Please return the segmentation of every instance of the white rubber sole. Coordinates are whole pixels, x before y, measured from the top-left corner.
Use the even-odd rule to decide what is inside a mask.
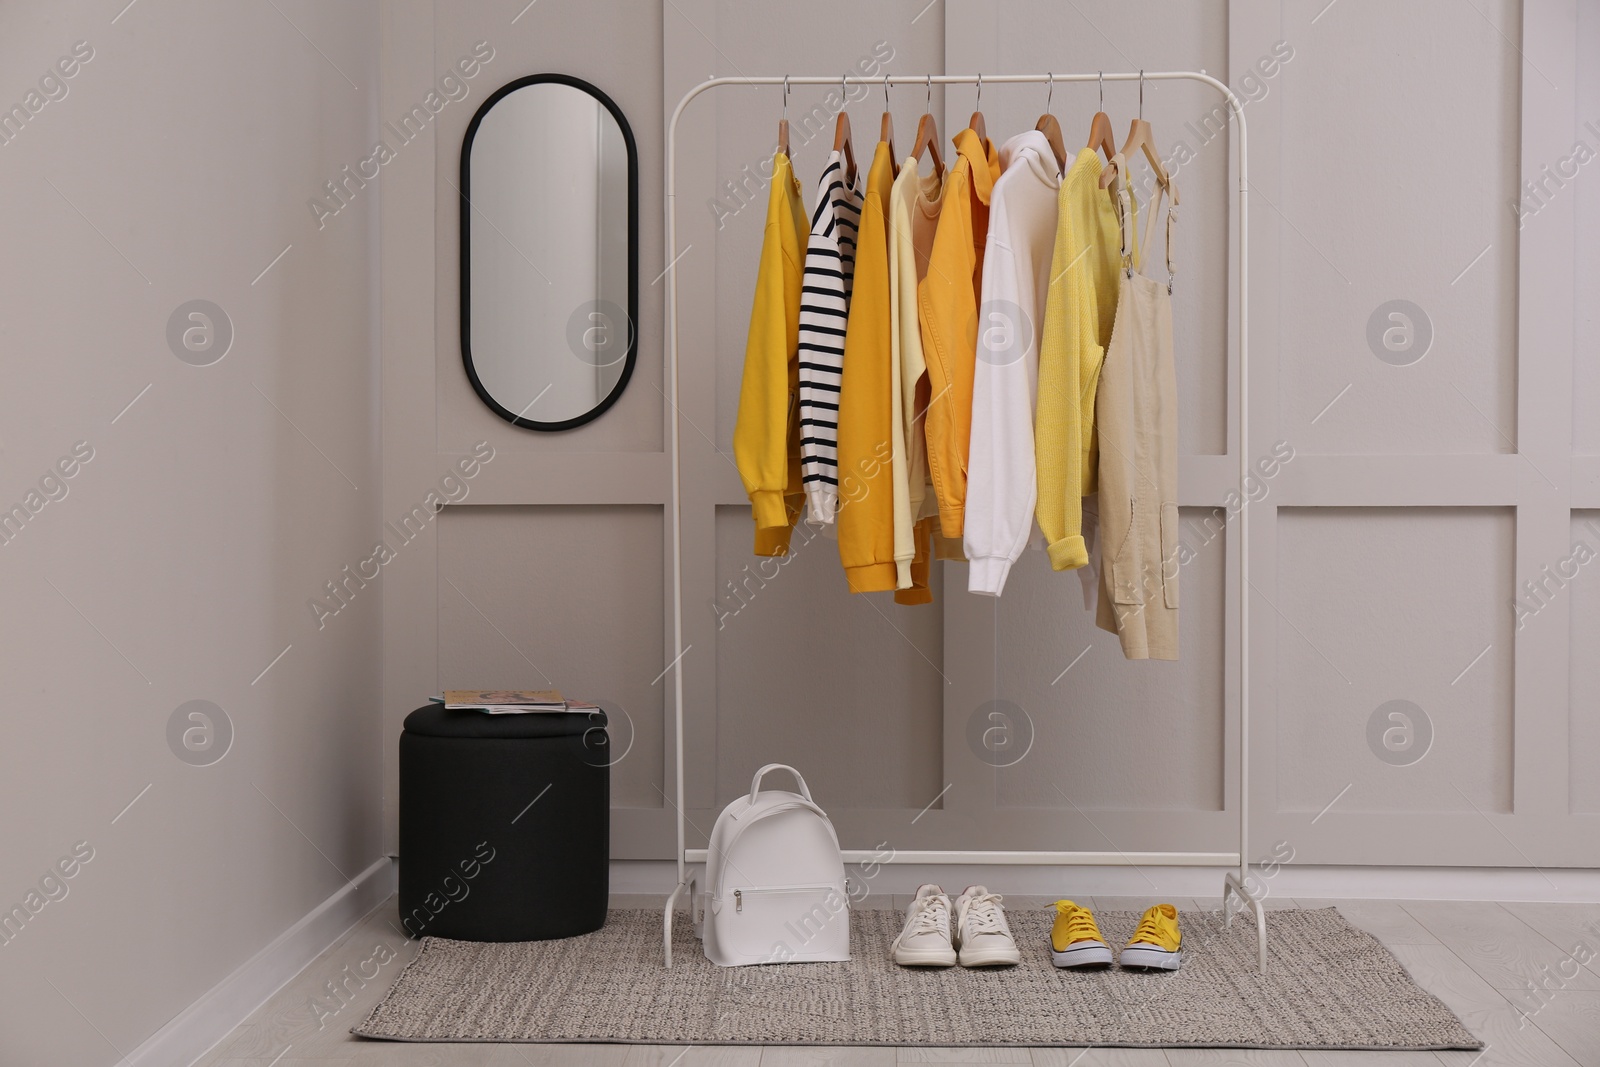
[[[1020,950],[1015,949],[992,948],[981,952],[961,951],[958,961],[962,967],[972,968],[998,966],[1010,966],[1020,964],[1021,960]]]
[[[1051,955],[1054,966],[1058,968],[1072,968],[1090,966],[1109,965],[1114,961],[1110,947],[1102,942],[1085,941],[1075,943],[1066,950],[1058,952],[1052,948]]]
[[[952,967],[958,962],[956,951],[952,948],[947,950],[930,949],[898,949],[890,955],[895,964],[905,967]]]
[[[1124,967],[1136,967],[1149,969],[1176,970],[1181,966],[1182,951],[1168,952],[1154,946],[1140,945],[1124,947],[1119,957],[1119,963]]]

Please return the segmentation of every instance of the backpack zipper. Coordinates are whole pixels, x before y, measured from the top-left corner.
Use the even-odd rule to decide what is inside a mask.
[[[743,898],[746,893],[754,895],[772,895],[815,892],[829,890],[836,890],[837,886],[830,884],[799,885],[768,887],[747,887],[732,891],[736,907],[736,912],[742,912]]]

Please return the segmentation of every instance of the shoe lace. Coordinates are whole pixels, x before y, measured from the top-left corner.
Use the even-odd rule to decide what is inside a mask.
[[[1091,913],[1085,908],[1075,905],[1068,906],[1063,902],[1057,904],[1058,914],[1065,917],[1069,943],[1084,940],[1104,941],[1104,939]]]
[[[948,935],[949,916],[947,906],[941,898],[929,897],[918,901],[897,941],[927,933],[936,933]]]
[[[1000,905],[1003,899],[1000,894],[987,893],[972,898],[967,902],[963,916],[964,932],[969,936],[973,935],[1009,932]]]
[[[1161,946],[1169,939],[1163,929],[1161,921],[1163,917],[1157,909],[1153,908],[1146,912],[1129,943],[1130,944],[1142,942]]]

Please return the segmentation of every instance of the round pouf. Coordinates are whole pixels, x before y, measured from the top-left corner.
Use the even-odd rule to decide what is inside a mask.
[[[479,941],[527,941],[569,937],[601,928],[607,911],[609,842],[609,750],[604,712],[491,715],[476,711],[452,711],[432,702],[407,716],[399,745],[399,902],[401,922],[408,935]]]

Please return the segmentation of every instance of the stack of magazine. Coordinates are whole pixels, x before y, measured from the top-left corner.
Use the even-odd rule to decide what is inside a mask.
[[[430,698],[434,703],[442,703],[449,710],[471,710],[494,714],[562,713],[570,712],[586,713],[598,710],[598,706],[584,702],[567,700],[556,690],[525,691],[517,690],[447,690],[442,696]]]

